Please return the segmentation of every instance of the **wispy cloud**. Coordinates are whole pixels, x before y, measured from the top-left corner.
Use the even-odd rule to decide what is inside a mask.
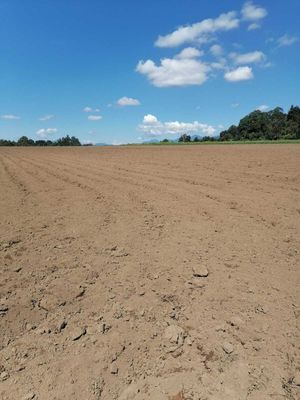
[[[88,118],[88,120],[93,121],[98,121],[102,119],[102,116],[98,115],[90,115],[86,118]]]
[[[163,122],[159,121],[157,117],[151,114],[144,115],[143,122],[137,128],[147,136],[151,136],[174,135],[179,135],[185,133],[189,133],[200,134],[204,135],[211,136],[217,131],[213,126],[206,124],[201,123],[197,121],[191,122],[183,122],[175,121]]]
[[[19,116],[12,114],[3,114],[5,115],[1,115],[0,118],[0,119],[5,120],[19,120],[20,118]]]
[[[57,132],[57,128],[42,128],[36,131],[36,135],[42,138],[45,138],[52,134],[56,133]]]
[[[244,67],[239,67],[233,70],[229,71],[224,74],[224,78],[228,81],[231,82],[235,82],[249,80],[254,78],[253,71],[252,73],[252,68],[247,66],[242,66]]]
[[[270,107],[267,105],[263,104],[261,105],[256,108],[256,109],[263,112],[267,111]]]
[[[124,107],[125,106],[137,106],[141,104],[139,100],[137,99],[132,98],[124,96],[117,101],[117,105]]]
[[[174,47],[182,45],[188,43],[204,43],[209,41],[212,39],[212,35],[219,31],[227,31],[239,27],[239,20],[237,17],[237,13],[233,11],[225,13],[214,19],[206,19],[194,24],[180,27],[171,33],[164,36],[159,36],[155,43],[156,47]]]
[[[55,115],[47,115],[40,117],[39,120],[42,121],[47,121],[55,117],[53,116]]]
[[[90,113],[96,113],[100,112],[100,109],[98,108],[94,108],[94,109],[88,106],[87,106],[83,108],[83,112]]]
[[[230,58],[235,62],[233,63],[240,65],[242,64],[257,63],[265,61],[266,57],[264,53],[261,51],[255,51],[246,53],[242,54],[236,53],[231,53],[229,54]]]
[[[277,39],[278,48],[279,47],[283,47],[290,46],[299,41],[299,38],[295,36],[291,36],[287,34],[285,34]]]

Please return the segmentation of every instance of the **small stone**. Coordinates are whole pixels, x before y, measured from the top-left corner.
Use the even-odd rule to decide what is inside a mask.
[[[63,320],[59,321],[55,330],[55,333],[59,333],[67,326],[67,322],[64,318]]]
[[[227,354],[231,354],[234,350],[234,348],[232,344],[228,342],[224,342],[226,343],[223,343],[222,347],[225,353]]]
[[[266,306],[262,306],[260,305],[256,307],[255,311],[256,313],[267,314],[268,312],[268,308]]]
[[[193,268],[193,276],[196,277],[207,277],[209,274],[209,272],[205,266],[199,266],[195,268]]]
[[[8,306],[7,306],[4,304],[0,304],[0,315],[3,314],[7,313],[8,309],[9,310]]]
[[[300,386],[300,371],[298,370],[297,370],[294,375],[293,380],[293,384],[297,385],[295,386]]]
[[[31,330],[35,329],[35,326],[29,323],[26,324],[26,329],[27,331],[31,331]]]
[[[192,346],[193,342],[194,342],[194,338],[193,338],[190,336],[188,336],[186,340],[186,344],[190,346]]]
[[[171,325],[167,327],[165,331],[165,337],[171,344],[175,344],[179,346],[183,345],[184,341],[184,330],[180,327],[176,325]]]
[[[72,340],[75,341],[79,339],[86,334],[86,329],[84,328],[78,327],[76,328],[75,328],[71,335]]]
[[[85,288],[81,287],[77,290],[79,291],[76,293],[75,298],[78,298],[82,297],[85,293]]]
[[[22,397],[22,400],[31,400],[36,398],[36,397],[35,393],[31,392]]]
[[[19,272],[22,270],[22,267],[18,266],[20,267],[16,267],[14,270],[14,272],[18,273]]]
[[[141,289],[140,289],[138,293],[140,297],[141,296],[144,296],[145,294],[145,290]]]
[[[239,328],[240,326],[244,324],[244,322],[241,318],[237,316],[234,316],[230,318],[227,322],[232,326]]]
[[[114,362],[113,362],[110,367],[110,373],[113,374],[118,374],[118,368],[116,363]]]
[[[102,324],[101,325],[100,330],[102,334],[106,334],[111,328],[112,326],[110,324],[104,323]]]
[[[217,326],[216,326],[215,330],[218,332],[226,332],[226,328],[225,325],[219,325]]]
[[[5,371],[3,371],[0,375],[0,381],[4,381],[8,379],[9,378],[9,374]]]

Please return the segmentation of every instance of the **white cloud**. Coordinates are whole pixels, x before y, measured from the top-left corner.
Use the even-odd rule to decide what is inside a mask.
[[[125,97],[120,98],[117,102],[118,105],[121,106],[136,106],[140,105],[140,101],[137,99],[132,98],[128,97],[125,96]]]
[[[256,63],[264,61],[266,58],[265,54],[263,52],[259,51],[255,51],[251,52],[242,54],[236,53],[232,53],[229,55],[230,57],[234,62],[234,63],[239,65],[241,64]]]
[[[213,62],[209,65],[214,69],[220,69],[218,70],[224,69],[222,70],[227,69],[227,61],[226,59],[222,57],[223,58],[219,58],[217,62]]]
[[[236,108],[239,107],[240,104],[238,103],[232,103],[231,106],[232,108]]]
[[[194,43],[192,42],[204,43],[211,40],[213,34],[219,31],[227,31],[238,27],[239,24],[239,20],[236,16],[236,12],[232,11],[221,15],[215,19],[206,19],[194,24],[180,27],[173,32],[167,35],[163,36],[159,36],[155,43],[156,47],[174,47],[182,45],[186,43]]]
[[[157,117],[151,114],[148,114],[144,116],[143,120],[143,124],[156,124],[158,121]]]
[[[88,106],[87,106],[82,110],[87,113],[92,113],[92,112],[96,113],[101,111],[99,110],[101,109],[97,108],[94,109]]]
[[[217,44],[215,44],[211,46],[210,49],[211,54],[215,56],[216,57],[218,57],[222,55],[223,54],[223,50],[221,46]]]
[[[254,76],[252,70],[252,68],[247,66],[243,66],[245,67],[239,67],[234,70],[229,71],[224,74],[224,77],[227,81],[232,82],[236,82],[245,80],[249,80],[253,78]]]
[[[37,131],[36,130],[36,135],[42,138],[46,138],[49,135],[53,134],[57,132],[57,128],[42,128]]]
[[[248,31],[259,29],[261,27],[260,24],[255,22],[256,23],[251,23],[248,27]]]
[[[279,47],[282,47],[289,46],[297,42],[299,39],[298,37],[287,35],[289,34],[286,34],[277,39],[277,43]]]
[[[145,135],[150,136],[175,135],[180,135],[184,133],[202,134],[203,135],[211,136],[217,131],[213,126],[201,123],[197,121],[191,122],[181,122],[177,121],[163,122],[159,121],[156,116],[149,114],[144,116],[143,122],[138,127]]]
[[[90,107],[86,106],[83,110],[85,112],[91,112],[94,110]]]
[[[186,47],[188,48],[184,48],[180,53],[175,56],[175,58],[180,59],[189,59],[199,57],[203,55],[204,54],[203,51],[201,51],[193,47]]]
[[[102,119],[102,116],[98,115],[89,115],[88,118],[88,120],[93,121],[97,121]]]
[[[241,11],[243,20],[252,22],[251,23],[248,27],[248,31],[259,29],[261,27],[260,22],[262,19],[266,17],[268,13],[267,10],[260,6],[255,5],[252,1],[247,1],[244,5]]]
[[[263,112],[268,110],[270,107],[267,105],[263,104],[263,105],[258,106],[256,109]]]
[[[268,13],[267,14],[267,10],[263,8],[264,7],[257,6],[251,1],[247,1],[244,5],[241,11],[243,19],[249,21],[258,21],[266,17]]]
[[[51,119],[55,116],[53,115],[47,115],[40,117],[39,120],[42,121],[46,121]]]
[[[11,114],[4,114],[6,115],[2,115],[1,114],[0,119],[7,120],[19,120],[20,118],[21,117]]]
[[[168,58],[162,59],[160,65],[156,65],[152,60],[140,61],[136,67],[136,71],[147,76],[147,77],[154,86],[161,87],[197,85],[203,84],[208,78],[208,73],[211,68],[205,63],[195,58],[201,55],[201,52],[193,48],[187,48],[182,51],[173,58]]]

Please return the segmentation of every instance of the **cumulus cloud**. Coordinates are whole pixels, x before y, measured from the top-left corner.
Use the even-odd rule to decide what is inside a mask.
[[[229,71],[224,74],[224,78],[228,81],[231,82],[235,82],[253,79],[254,75],[253,76],[252,68],[247,66],[243,66],[245,67],[239,67],[233,70]]]
[[[4,114],[6,115],[1,115],[0,118],[4,120],[19,120],[20,118],[21,117],[11,114]]]
[[[199,57],[203,55],[204,54],[203,51],[201,51],[193,47],[186,47],[188,48],[184,48],[180,53],[175,56],[175,58],[180,59],[189,59]]]
[[[242,54],[236,53],[232,53],[229,55],[232,60],[233,60],[235,64],[241,64],[256,63],[263,62],[266,58],[265,54],[263,52],[259,51],[255,51],[251,52]]]
[[[194,24],[180,27],[176,30],[171,33],[164,36],[159,36],[155,43],[156,47],[174,47],[182,45],[186,43],[191,43],[195,42],[200,43],[204,43],[211,40],[213,34],[219,31],[226,31],[239,27],[239,21],[236,12],[232,11],[227,13],[222,14],[215,19],[206,19]]]
[[[262,7],[256,5],[251,1],[247,1],[244,5],[241,11],[243,19],[249,21],[258,21],[266,17],[267,15],[267,10]]]
[[[255,5],[252,1],[247,1],[244,5],[241,11],[242,16],[243,20],[251,22],[248,28],[249,31],[258,29],[261,25],[260,23],[262,19],[266,17],[268,13],[266,9],[260,6]]]
[[[92,112],[96,113],[101,111],[99,110],[101,109],[97,108],[94,109],[88,106],[87,106],[82,110],[87,113],[92,113]]]
[[[51,119],[55,116],[53,115],[47,115],[40,117],[39,120],[42,121],[46,121]]]
[[[183,50],[173,58],[163,58],[158,66],[152,60],[140,61],[136,67],[136,71],[147,76],[147,77],[154,86],[161,87],[197,85],[203,84],[208,78],[208,73],[211,69],[209,65],[196,58],[203,54],[194,48],[187,48]]]
[[[263,105],[258,106],[256,109],[263,112],[267,111],[270,107],[267,105],[263,104]]]
[[[210,49],[211,54],[216,57],[220,57],[223,53],[223,51],[222,47],[218,44],[215,44],[211,46]]]
[[[289,46],[297,42],[299,39],[298,37],[287,35],[289,34],[285,34],[277,39],[277,43],[279,47],[282,47]]]
[[[159,121],[157,117],[151,114],[145,115],[142,123],[137,128],[146,135],[150,136],[175,135],[180,135],[184,133],[203,134],[201,135],[211,136],[217,131],[213,126],[201,123],[197,121],[191,122],[183,122],[175,121],[163,122]]]
[[[42,128],[36,131],[36,135],[42,138],[46,138],[49,135],[53,134],[57,132],[57,128]]]
[[[90,115],[86,118],[88,118],[88,120],[93,121],[97,121],[102,119],[102,116],[98,115]]]
[[[124,96],[117,101],[117,105],[122,106],[136,106],[140,105],[140,101],[137,99],[132,98]]]
[[[156,124],[158,121],[157,117],[151,114],[148,114],[144,116],[143,120],[143,124],[148,124],[153,125],[151,124]]]

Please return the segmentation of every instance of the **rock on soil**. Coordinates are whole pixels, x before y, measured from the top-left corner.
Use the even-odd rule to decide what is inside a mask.
[[[208,276],[209,274],[209,273],[208,269],[204,266],[199,265],[201,266],[195,267],[193,269],[193,276],[196,277],[203,277],[203,278]]]
[[[177,325],[171,325],[167,327],[165,331],[165,337],[171,344],[175,344],[179,346],[181,346],[184,342],[185,333],[183,329]]]

